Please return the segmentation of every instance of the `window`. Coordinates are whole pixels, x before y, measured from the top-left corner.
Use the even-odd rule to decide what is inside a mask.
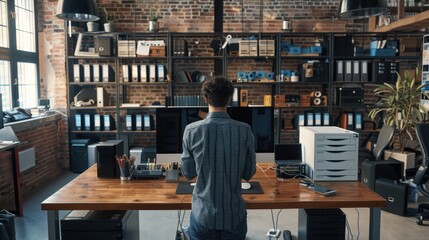
[[[37,106],[39,95],[39,80],[36,20],[36,0],[0,0],[0,93],[2,93],[3,106],[3,110],[11,109],[15,107],[32,108]]]

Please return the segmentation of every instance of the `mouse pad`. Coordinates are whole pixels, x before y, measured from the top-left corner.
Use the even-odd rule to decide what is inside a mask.
[[[176,194],[192,194],[193,190],[194,187],[190,185],[192,183],[188,182],[179,182],[176,190]],[[250,183],[251,184],[251,188],[246,190],[247,189],[242,189],[242,194],[262,194],[264,193],[258,181],[252,181],[248,183]]]

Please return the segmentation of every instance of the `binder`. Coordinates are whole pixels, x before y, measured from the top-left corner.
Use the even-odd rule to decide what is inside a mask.
[[[135,118],[136,123],[135,126],[136,124],[136,129],[137,131],[141,131],[143,130],[142,125],[143,121],[142,120],[142,115],[138,114],[135,116],[136,120]]]
[[[298,117],[298,126],[305,126],[305,115],[303,114],[299,114]]]
[[[337,60],[336,69],[336,81],[344,81],[344,61],[340,60],[338,62]]]
[[[319,112],[315,112],[314,115],[314,125],[317,126],[321,126],[322,124],[322,114]]]
[[[240,92],[240,106],[243,107],[247,107],[248,105],[248,90],[246,89],[241,89]]]
[[[352,80],[355,81],[360,81],[360,62],[358,61],[353,61],[353,71]]]
[[[92,68],[90,64],[85,64],[83,65],[84,69],[84,82],[91,82],[93,73],[92,72]]]
[[[130,70],[128,65],[122,65],[122,72],[123,82],[130,82]]]
[[[143,82],[148,82],[147,79],[148,79],[147,74],[147,65],[143,64],[141,65],[140,66],[140,81]]]
[[[102,87],[98,87],[96,88],[97,98],[97,107],[101,107],[108,106],[108,98],[106,90]]]
[[[94,64],[92,65],[93,71],[93,81],[96,82],[102,82],[102,73],[100,64]]]
[[[355,129],[354,128],[354,113],[352,112],[348,112],[347,115],[346,125],[346,129],[351,130]]]
[[[160,64],[159,66],[158,64],[158,82],[164,82],[166,80],[165,73],[165,66]]]
[[[386,62],[382,61],[380,62],[374,62],[373,65],[373,74],[372,81],[375,82],[385,82],[387,81],[388,71],[388,66]]]
[[[132,65],[132,71],[131,76],[132,82],[139,82],[139,65],[134,65],[136,64]]]
[[[112,123],[110,115],[103,115],[103,122],[104,126],[103,127],[105,131],[108,131],[113,130],[113,126],[111,125],[114,123]]]
[[[82,71],[82,66],[79,64],[74,64],[73,67],[73,81],[75,82],[79,82],[81,81]]]
[[[127,114],[126,117],[126,130],[131,131],[133,130],[133,115],[129,114]]]
[[[330,114],[328,113],[323,113],[323,124],[321,125],[326,126],[330,126]]]
[[[149,82],[156,82],[156,68],[154,64],[152,64],[148,67],[150,67],[149,72]]]
[[[153,120],[152,115],[146,114],[144,116],[144,129],[145,131],[149,131],[153,129]]]
[[[231,101],[231,105],[232,107],[236,107],[240,106],[240,88],[238,87],[234,87],[233,95],[232,96]]]
[[[103,78],[103,82],[109,82],[114,79],[113,73],[111,68],[109,64],[104,64],[102,65],[103,75],[102,73]]]
[[[99,131],[103,130],[101,128],[101,116],[99,114],[95,114],[94,117],[94,129],[95,131]]]
[[[362,120],[362,113],[360,112],[355,112],[354,115],[354,130],[362,130],[363,121]]]
[[[360,69],[361,70],[360,73],[360,81],[366,82],[369,81],[368,74],[368,61],[364,60],[360,61],[361,64]]]
[[[345,81],[352,81],[352,61],[345,61]]]
[[[81,114],[75,114],[75,126],[76,130],[80,131],[81,129],[82,131],[82,118]]]
[[[92,127],[91,120],[91,115],[89,114],[84,114],[84,130],[89,131],[90,131]]]
[[[306,122],[305,126],[313,126],[314,124],[314,117],[313,112],[306,112],[305,114],[306,118]]]
[[[390,62],[390,80],[389,78],[386,80],[395,82],[397,79],[397,71],[398,73],[400,69],[399,68],[399,62]]]
[[[341,113],[339,116],[339,127],[346,129],[347,129],[347,113]]]

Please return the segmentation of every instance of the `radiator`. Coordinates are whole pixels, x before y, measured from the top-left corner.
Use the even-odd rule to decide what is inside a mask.
[[[20,151],[19,152],[19,156],[20,172],[22,172],[30,168],[35,166],[36,164],[35,148],[34,147]]]

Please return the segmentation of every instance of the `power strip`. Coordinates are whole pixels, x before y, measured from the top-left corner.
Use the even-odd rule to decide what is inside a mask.
[[[271,228],[267,233],[267,237],[273,237],[278,238],[280,236],[281,232],[280,230]]]

